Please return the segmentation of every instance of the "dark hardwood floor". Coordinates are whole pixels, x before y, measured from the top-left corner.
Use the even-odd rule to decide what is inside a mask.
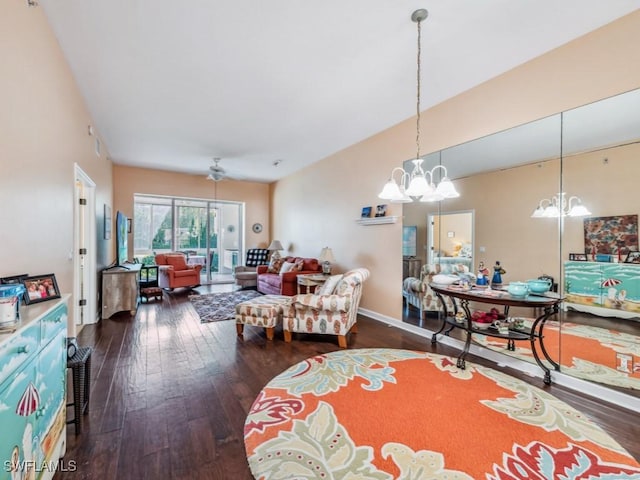
[[[84,416],[83,432],[76,436],[72,425],[68,426],[66,463],[73,460],[77,465],[77,472],[57,472],[54,479],[74,478],[115,479],[196,479],[237,480],[253,478],[248,469],[243,442],[243,426],[247,414],[260,389],[273,377],[291,365],[316,354],[338,350],[337,340],[334,336],[295,335],[292,344],[283,343],[281,330],[277,330],[275,341],[267,341],[263,329],[246,327],[244,340],[237,339],[234,320],[201,324],[185,293],[164,294],[164,301],[140,305],[136,317],[123,313],[84,328],[78,336],[80,345],[93,345],[90,412]],[[509,373],[548,391],[586,414],[602,427],[636,458],[640,460],[640,427],[637,413],[609,405],[556,385],[545,386],[541,379],[529,377],[507,369]],[[455,355],[457,350],[441,345],[432,346],[428,339],[360,316],[358,334],[348,336],[349,348],[382,347],[422,350]],[[228,291],[232,286],[201,287],[199,291]],[[424,409],[425,415],[431,414],[426,398],[424,404],[414,406]],[[483,359],[469,358],[474,362],[496,367]]]

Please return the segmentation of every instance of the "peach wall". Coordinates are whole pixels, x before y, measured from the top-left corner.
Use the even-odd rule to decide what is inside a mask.
[[[245,223],[247,227],[245,234],[245,249],[255,247],[266,248],[270,240],[269,217],[269,185],[261,183],[227,180],[223,180],[216,183],[206,179],[204,174],[200,175],[191,175],[165,171],[136,168],[118,165],[114,165],[113,171],[114,183],[114,212],[120,210],[130,218],[133,216],[133,194],[147,194],[213,200],[213,199],[241,202],[245,202]],[[255,222],[263,224],[264,228],[260,234],[254,233],[250,228]],[[133,257],[133,242],[129,241],[129,258]]]
[[[640,215],[640,202],[638,202],[638,178],[640,178],[640,145],[633,144],[570,157],[563,162],[564,189],[570,195],[576,195],[581,198],[594,216]],[[568,259],[568,253],[584,253],[584,235],[583,222],[579,219],[567,219],[564,226],[563,241],[564,260]]]
[[[22,1],[2,1],[0,5],[0,56],[3,66],[0,78],[0,164],[2,168],[0,179],[0,204],[2,208],[0,236],[0,276],[28,273],[32,275],[54,273],[62,293],[71,293],[73,289],[73,219],[74,163],[78,164],[96,183],[96,207],[101,212],[104,203],[111,203],[111,165],[105,154],[97,158],[94,147],[95,137],[88,136],[88,126],[92,121],[70,70],[41,8],[30,8]],[[97,250],[108,251],[100,239]]]
[[[401,287],[401,223],[364,227],[354,223],[362,207],[378,203],[377,195],[392,169],[413,156],[415,118],[411,118],[355,145],[349,147],[273,185],[272,212],[272,228],[275,236],[288,243],[291,252],[309,255],[318,255],[323,245],[332,246],[340,271],[362,265],[371,269],[371,276],[365,285],[361,307],[385,317],[400,319],[402,306]],[[430,109],[424,112],[422,125],[424,152],[434,151],[635,88],[640,87],[640,65],[638,49],[634,46],[640,43],[640,10]],[[486,214],[476,217],[476,226],[483,221],[502,229],[505,224],[504,219]],[[402,207],[392,204],[388,215],[402,215]],[[488,244],[489,239],[481,237],[476,239],[477,245]],[[531,202],[538,199],[533,192],[529,192]],[[496,252],[487,252],[487,258],[495,258]],[[510,262],[500,250],[505,265]],[[478,191],[480,187],[469,185],[470,189]],[[531,255],[539,255],[540,251],[533,250]],[[428,86],[428,77],[423,83]]]

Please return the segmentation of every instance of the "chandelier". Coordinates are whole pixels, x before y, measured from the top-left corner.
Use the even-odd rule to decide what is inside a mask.
[[[420,9],[413,12],[410,19],[417,24],[417,70],[416,123],[416,159],[412,160],[413,168],[410,173],[399,167],[393,168],[390,178],[377,197],[395,203],[405,203],[414,201],[411,197],[419,198],[424,202],[439,201],[448,198],[460,197],[452,182],[447,176],[447,170],[443,165],[437,165],[431,170],[425,172],[422,167],[423,160],[420,155],[420,128],[421,114],[420,101],[421,79],[421,22],[428,17],[428,10]],[[435,182],[434,174],[437,169],[445,170],[443,176],[439,183]],[[395,172],[399,172],[399,180],[394,179]]]
[[[567,201],[566,196],[566,192],[560,192],[557,196],[553,196],[552,199],[545,199],[541,200],[538,206],[531,215],[531,218],[549,218],[586,216],[592,214],[582,203],[579,197],[575,196],[571,196]]]

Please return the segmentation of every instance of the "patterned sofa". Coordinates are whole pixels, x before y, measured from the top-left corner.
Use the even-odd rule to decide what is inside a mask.
[[[292,339],[292,332],[305,333],[313,333],[337,335],[340,348],[347,348],[346,334],[357,330],[357,312],[362,292],[362,284],[369,276],[369,271],[363,267],[349,271],[345,275],[329,277],[337,282],[332,289],[329,280],[320,289],[320,294],[303,294],[294,296],[289,304],[283,305],[283,328],[285,341],[289,343]],[[327,286],[331,293],[323,293]]]
[[[473,276],[470,272],[466,263],[436,264],[426,264],[422,267],[420,278],[408,277],[403,281],[403,296],[407,304],[416,307],[419,311],[422,320],[427,312],[437,312],[442,311],[442,306],[440,300],[429,286],[433,281],[435,275],[450,275],[465,276],[473,281]],[[445,298],[447,309],[451,312],[454,310],[454,306],[450,298]]]
[[[305,258],[288,256],[281,259],[282,263],[278,266],[276,270],[273,269],[273,262],[269,265],[261,265],[257,267],[257,290],[261,293],[265,294],[294,296],[297,292],[297,275],[304,274],[322,273],[322,267],[316,258]],[[293,270],[282,273],[279,272],[280,268],[284,262],[302,264],[301,270]]]

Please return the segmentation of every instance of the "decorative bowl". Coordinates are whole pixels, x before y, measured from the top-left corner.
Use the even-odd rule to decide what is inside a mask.
[[[439,274],[435,274],[437,275],[434,275],[432,280],[434,284],[441,285],[450,285],[458,281],[459,277],[455,275]]]
[[[529,287],[527,283],[521,282],[512,282],[508,285],[507,290],[510,295],[514,297],[525,297],[529,292]]]
[[[549,291],[551,287],[551,280],[531,279],[533,280],[527,280],[527,284],[531,292],[540,294]]]
[[[474,329],[481,330],[487,330],[492,324],[493,323],[484,322],[480,322],[472,321],[472,326]]]

